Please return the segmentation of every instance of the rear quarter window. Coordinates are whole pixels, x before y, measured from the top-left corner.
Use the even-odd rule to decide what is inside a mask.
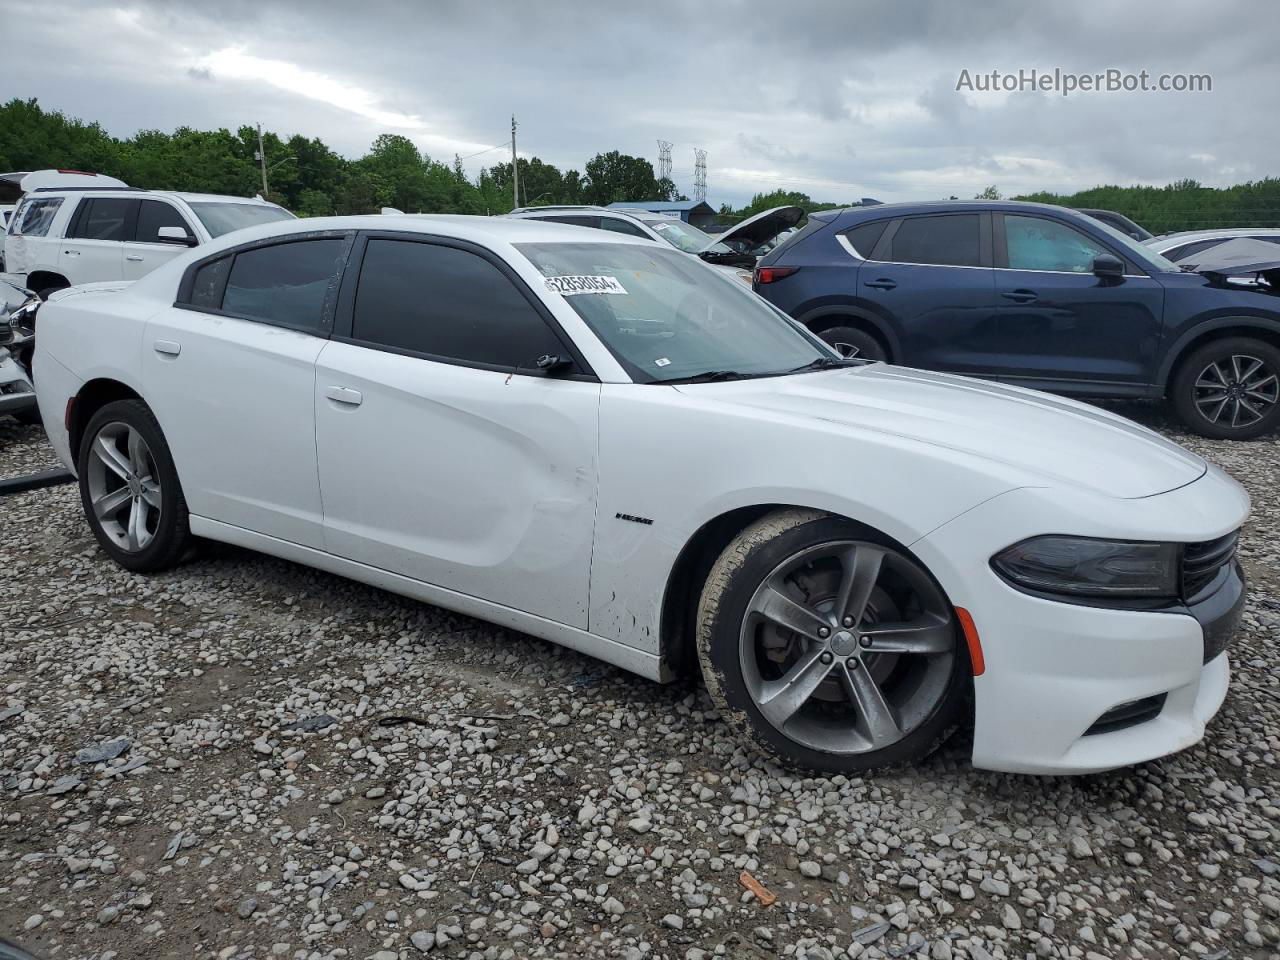
[[[37,237],[46,236],[55,216],[63,202],[62,198],[27,199],[15,214],[16,220],[11,231],[14,235]]]
[[[879,220],[860,225],[845,232],[844,236],[849,244],[855,249],[862,259],[870,259],[887,225],[888,220]]]

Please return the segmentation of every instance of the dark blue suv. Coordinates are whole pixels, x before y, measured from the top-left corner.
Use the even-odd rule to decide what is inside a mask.
[[[846,355],[983,377],[1061,393],[1097,397],[1169,398],[1188,428],[1214,438],[1249,439],[1273,429],[1280,420],[1280,285],[1191,274],[1107,225],[1064,207],[1016,202],[943,202],[883,205],[813,213],[805,227],[758,262],[753,288]]]

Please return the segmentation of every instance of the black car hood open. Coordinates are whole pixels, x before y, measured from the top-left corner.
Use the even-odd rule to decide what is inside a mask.
[[[1185,269],[1220,280],[1257,274],[1271,274],[1275,271],[1280,271],[1280,245],[1250,238],[1237,238],[1218,245],[1191,256],[1179,264]]]

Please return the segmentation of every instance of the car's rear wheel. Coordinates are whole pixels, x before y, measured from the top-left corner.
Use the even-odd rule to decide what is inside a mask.
[[[709,575],[698,610],[698,654],[708,690],[727,721],[769,753],[790,764],[826,772],[856,773],[918,760],[932,752],[959,724],[970,672],[952,608],[931,574],[903,548],[849,520],[810,510],[785,510],[769,515],[747,528],[725,549]]]
[[[822,331],[818,334],[821,339],[840,353],[842,357],[877,361],[888,361],[888,355],[882,343],[873,335],[859,328],[846,326],[836,326]]]
[[[180,559],[190,540],[187,507],[167,443],[150,409],[141,400],[124,400],[106,404],[92,416],[84,432],[77,461],[82,504],[91,529],[103,549],[121,566],[136,572],[154,572],[172,567]]]
[[[1197,349],[1183,361],[1171,385],[1170,393],[1177,415],[1190,430],[1210,438],[1244,440],[1256,438],[1280,426],[1280,351],[1268,342],[1248,337],[1229,337],[1211,342]]]

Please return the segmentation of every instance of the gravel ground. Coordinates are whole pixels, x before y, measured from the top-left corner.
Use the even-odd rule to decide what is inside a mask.
[[[1218,461],[1251,490],[1255,510],[1241,550],[1254,586],[1227,702],[1202,744],[1177,756],[1104,775],[1070,779],[1006,776],[972,770],[961,737],[920,768],[873,779],[803,779],[766,763],[731,739],[695,683],[662,687],[536,640],[281,561],[211,544],[175,573],[143,579],[113,566],[93,543],[70,485],[0,499],[0,929],[46,957],[323,958],[748,957],[1268,957],[1280,942],[1280,800],[1276,793],[1280,521],[1280,439],[1236,445],[1185,438],[1151,405],[1116,406]],[[39,430],[0,419],[0,477],[51,465]]]

